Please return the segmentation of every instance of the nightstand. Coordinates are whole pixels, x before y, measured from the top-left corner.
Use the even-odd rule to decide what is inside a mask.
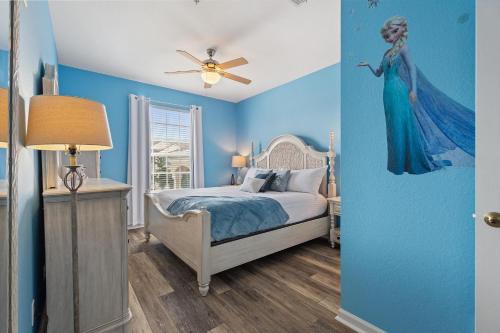
[[[340,247],[340,227],[337,221],[336,217],[340,218],[341,214],[341,196],[333,197],[327,199],[328,203],[329,214],[331,226],[330,229],[330,239],[331,245],[334,249],[338,243]]]
[[[126,197],[131,188],[128,184],[124,184],[102,178],[100,179],[87,179],[78,192],[77,211],[80,292],[79,296],[82,332],[102,332],[112,330],[112,332],[127,332],[127,324],[131,317],[128,295],[127,244],[127,204]],[[73,332],[73,308],[71,250],[71,215],[70,192],[64,187],[53,189],[47,189],[43,191],[45,239],[47,308],[49,319],[47,333]]]

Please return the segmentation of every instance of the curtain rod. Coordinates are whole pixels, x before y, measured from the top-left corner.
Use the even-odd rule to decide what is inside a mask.
[[[155,105],[162,106],[175,109],[179,109],[188,111],[190,110],[190,106],[176,104],[159,101],[154,100],[150,100],[150,104]]]

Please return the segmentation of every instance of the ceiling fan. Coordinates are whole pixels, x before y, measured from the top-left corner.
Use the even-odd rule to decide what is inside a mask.
[[[247,85],[251,83],[251,80],[227,72],[224,70],[243,65],[248,64],[248,61],[242,57],[222,63],[220,63],[212,58],[217,50],[213,48],[208,48],[207,52],[209,59],[202,61],[185,51],[181,50],[176,50],[176,52],[184,56],[200,66],[200,69],[188,70],[181,71],[165,72],[165,74],[178,74],[201,73],[201,77],[204,82],[204,88],[211,88],[211,86],[219,82],[222,77],[224,77]]]

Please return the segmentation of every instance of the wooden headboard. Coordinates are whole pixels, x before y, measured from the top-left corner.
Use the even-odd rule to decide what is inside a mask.
[[[333,131],[330,134],[330,147],[328,152],[319,152],[312,147],[305,144],[303,140],[296,136],[288,134],[279,136],[273,139],[265,150],[256,156],[251,155],[251,166],[267,169],[287,169],[296,170],[317,168],[329,165],[329,169],[325,175],[321,185],[320,192],[326,197],[331,197],[336,196],[336,186],[334,174],[334,163],[335,153],[333,147]]]

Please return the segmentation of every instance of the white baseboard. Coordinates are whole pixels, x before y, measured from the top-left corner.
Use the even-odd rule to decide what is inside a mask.
[[[385,331],[362,319],[347,311],[340,309],[338,314],[335,319],[345,325],[359,333],[386,333]]]

